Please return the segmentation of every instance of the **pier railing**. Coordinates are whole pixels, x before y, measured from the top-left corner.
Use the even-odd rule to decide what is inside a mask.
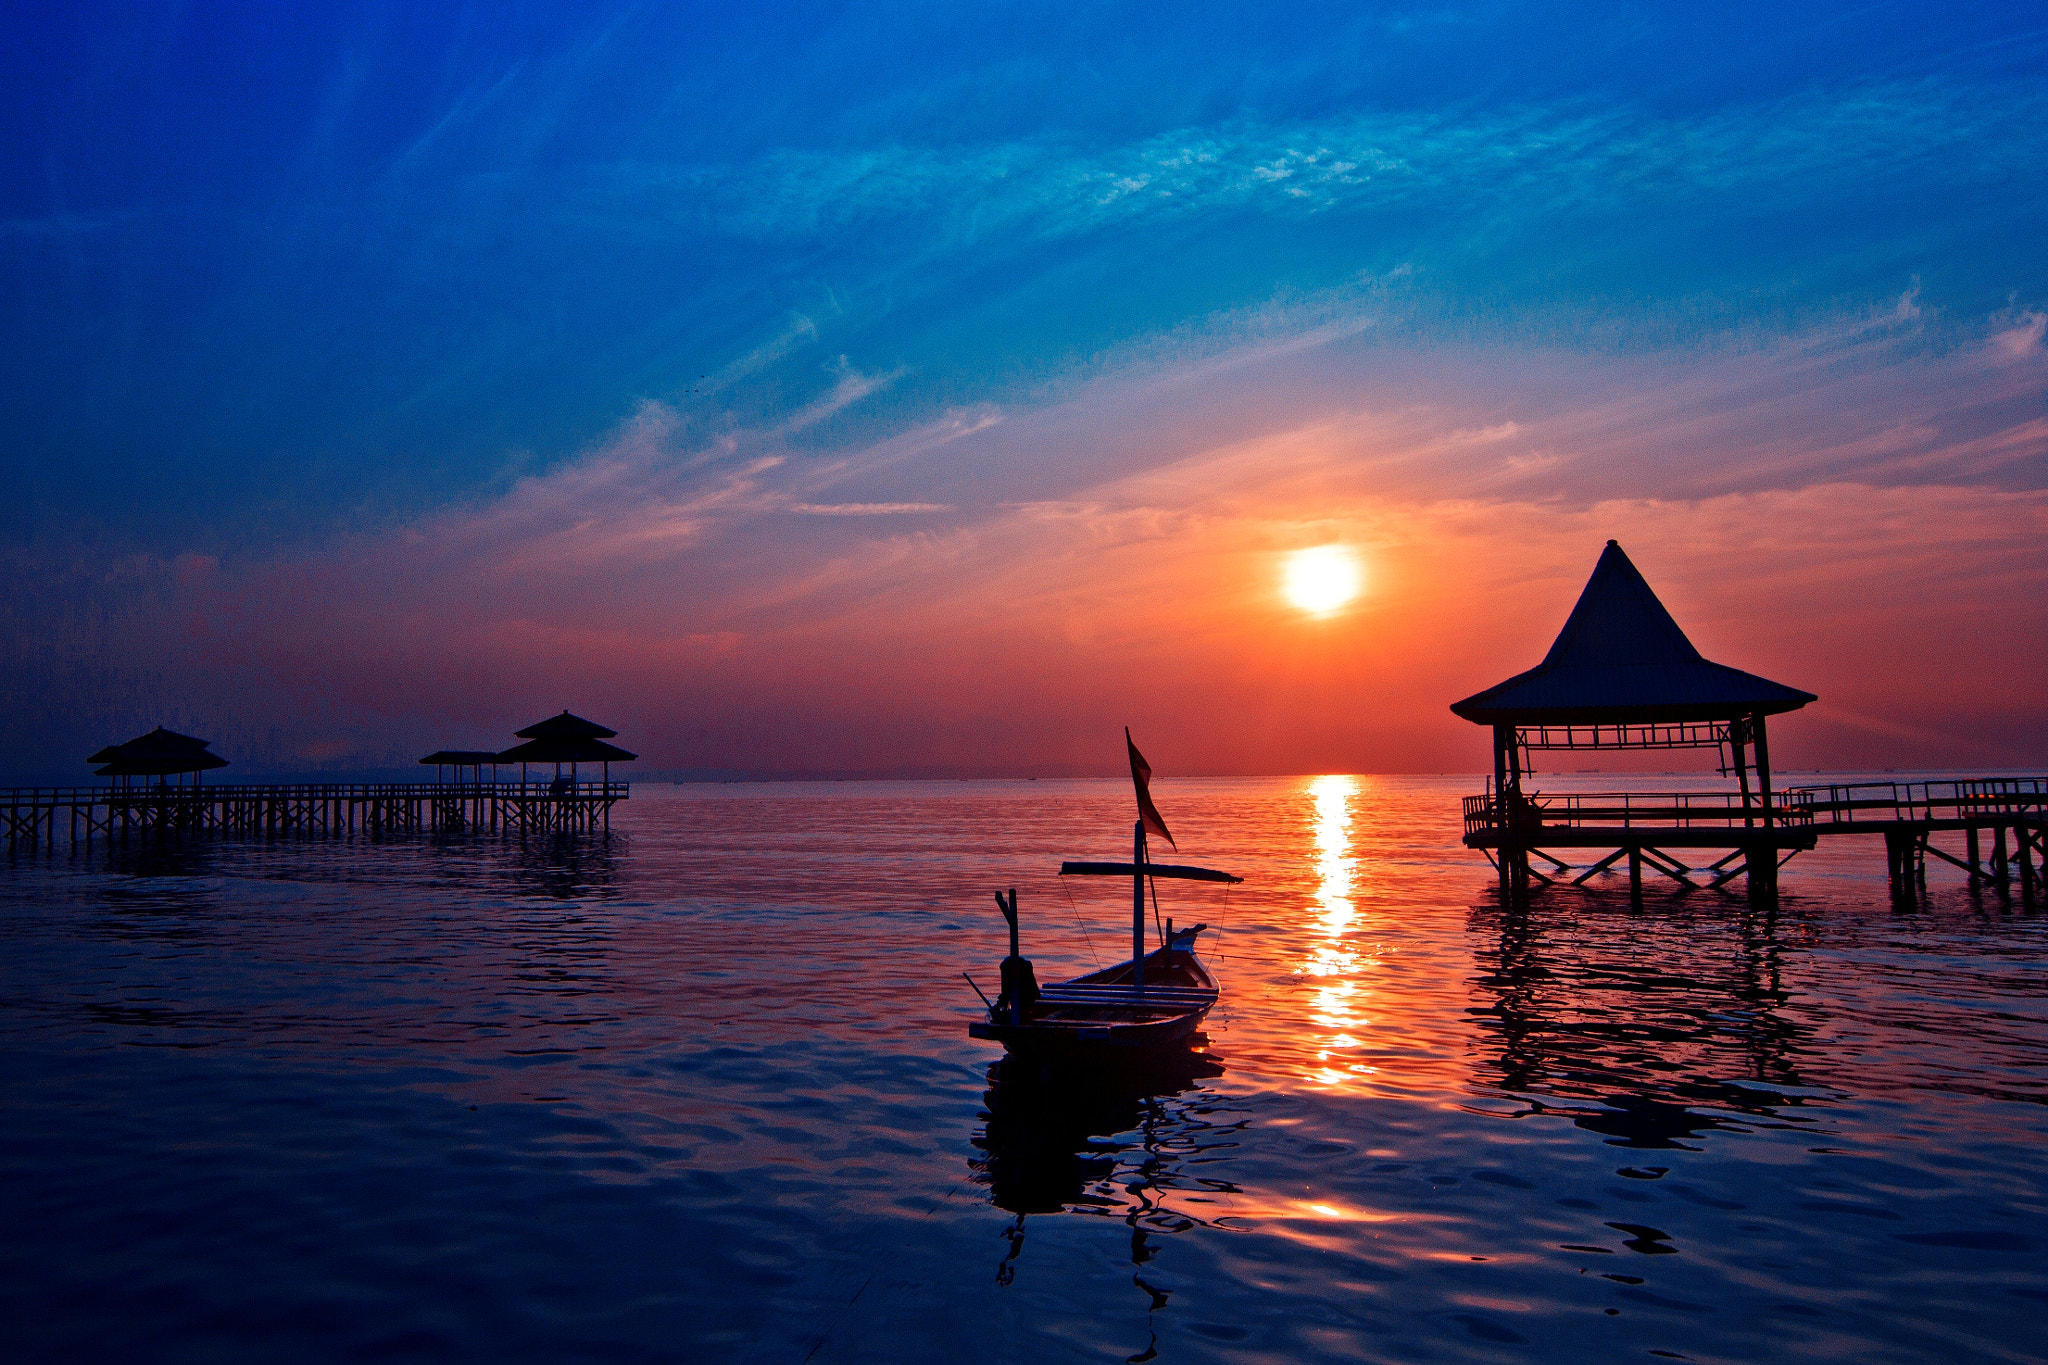
[[[1767,809],[1753,796],[1746,804],[1738,792],[1606,792],[1530,793],[1517,800],[1511,796],[1507,811],[1492,792],[1463,798],[1464,829],[1467,835],[1511,829],[1532,834],[1559,829],[1737,829],[1762,827]],[[1773,824],[1799,827],[1811,821],[1811,811],[1776,802],[1769,809]]]
[[[1985,824],[2040,821],[2048,817],[2048,778],[2032,776],[1798,786],[1775,792],[1769,811],[1773,825],[1845,833],[1858,825],[1880,834],[1880,825]],[[1754,828],[1763,824],[1765,808],[1754,793],[1746,804],[1740,792],[1532,792],[1518,800],[1510,795],[1507,810],[1492,790],[1462,799],[1466,835],[1512,831],[1534,835],[1550,829],[1644,829]]]
[[[63,805],[86,802],[105,804],[111,800],[204,801],[285,796],[400,799],[460,798],[467,796],[530,796],[567,795],[623,799],[629,794],[630,782],[555,779],[531,781],[360,783],[226,783],[172,786],[145,785],[47,786],[0,788],[0,805]]]
[[[1816,825],[1827,827],[1887,824],[1984,823],[2005,820],[2040,820],[2048,809],[2048,776],[1815,785],[1790,788],[1781,795],[1790,808],[1806,811]]]
[[[521,833],[609,828],[611,806],[631,795],[628,782],[552,778],[523,781],[357,783],[280,783],[31,787],[0,789],[0,822],[10,846],[54,844],[62,834],[75,841],[141,832],[197,832],[335,834],[411,830],[485,830]]]

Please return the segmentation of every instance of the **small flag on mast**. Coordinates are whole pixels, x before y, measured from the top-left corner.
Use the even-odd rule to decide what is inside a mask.
[[[1149,792],[1149,780],[1153,771],[1136,747],[1126,726],[1126,737],[1139,814],[1144,828],[1161,836],[1177,851],[1177,846]]]

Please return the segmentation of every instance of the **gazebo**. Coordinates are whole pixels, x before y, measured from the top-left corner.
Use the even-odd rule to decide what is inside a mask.
[[[501,759],[496,751],[447,750],[443,749],[419,759],[421,765],[437,767],[437,782],[441,781],[443,771],[451,768],[454,772],[454,782],[461,784],[463,770],[470,769],[472,785],[482,783],[481,771],[486,765],[494,768]]]
[[[106,746],[89,757],[88,762],[103,765],[95,769],[95,776],[119,779],[124,787],[135,777],[157,777],[159,786],[168,785],[162,780],[170,776],[190,774],[194,785],[198,785],[200,772],[227,766],[227,760],[209,752],[210,741],[181,734],[159,726],[149,733],[122,744]]]
[[[609,763],[613,761],[635,761],[637,755],[604,742],[616,736],[616,731],[574,715],[565,709],[559,714],[515,732],[515,736],[529,741],[497,754],[496,761],[502,763],[520,762],[522,786],[526,780],[526,766],[531,763],[554,763],[559,782],[563,763],[571,768],[569,780],[574,782],[576,766],[582,762],[598,762],[604,765],[604,782],[609,785]]]
[[[1539,847],[1610,848],[1614,851],[1573,880],[1579,884],[1628,856],[1632,890],[1640,894],[1642,861],[1690,887],[1692,869],[1667,851],[1671,848],[1725,847],[1735,851],[1707,869],[1715,886],[1745,873],[1752,893],[1775,891],[1780,849],[1811,848],[1811,828],[1788,828],[1772,797],[1766,717],[1803,708],[1817,696],[1702,657],[1615,540],[1609,540],[1567,621],[1541,664],[1450,706],[1455,715],[1492,729],[1493,772],[1486,796],[1466,800],[1466,845],[1496,851],[1503,891],[1525,893],[1531,877],[1547,884],[1555,880],[1530,869],[1531,852],[1561,873],[1574,870]],[[1664,750],[1711,747],[1723,755],[1720,772],[1736,776],[1739,793],[1575,794],[1539,802],[1523,788],[1536,750]]]

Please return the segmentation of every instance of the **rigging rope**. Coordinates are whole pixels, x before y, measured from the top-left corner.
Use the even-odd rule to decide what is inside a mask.
[[[1071,894],[1071,890],[1063,877],[1059,882],[1073,912],[1077,925],[1082,930],[1091,958],[1099,972],[1101,968],[1100,960],[1093,947],[1092,940]]]

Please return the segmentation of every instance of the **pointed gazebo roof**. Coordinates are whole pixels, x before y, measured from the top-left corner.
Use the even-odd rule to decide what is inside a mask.
[[[1452,705],[1453,713],[1479,724],[1549,725],[1683,722],[1792,711],[1818,699],[1814,695],[1703,658],[1616,542],[1609,540],[1582,594],[1541,664]]]
[[[203,771],[227,766],[227,761],[208,751],[209,741],[177,733],[158,726],[149,733],[122,744],[103,747],[86,761],[106,765],[94,771],[97,776],[162,776]]]
[[[516,737],[531,740],[600,740],[614,738],[618,732],[572,714],[565,708],[561,713],[515,732]]]
[[[636,754],[592,738],[541,737],[504,751],[494,756],[497,763],[550,763],[621,762],[636,760]]]

